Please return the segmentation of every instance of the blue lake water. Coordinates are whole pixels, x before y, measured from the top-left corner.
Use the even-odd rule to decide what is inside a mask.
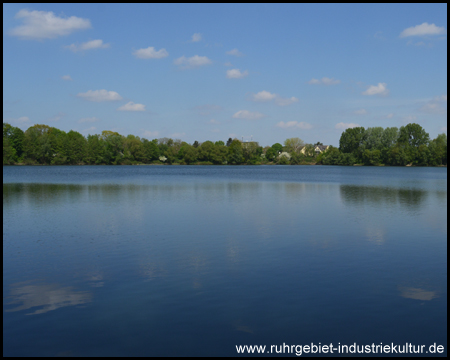
[[[402,344],[429,345],[436,343],[447,347],[447,168],[429,168],[291,166],[17,166],[3,168],[3,356],[79,356],[236,355],[236,345],[325,344]]]

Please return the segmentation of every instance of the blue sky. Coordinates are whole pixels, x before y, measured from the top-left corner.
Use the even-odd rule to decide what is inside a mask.
[[[356,126],[373,127],[399,127],[410,122],[420,123],[433,137],[447,130],[447,4],[392,4],[388,5],[318,4],[218,4],[3,4],[3,121],[25,129],[34,124],[46,124],[66,131],[75,130],[85,135],[99,133],[103,130],[114,130],[123,135],[132,134],[150,139],[164,137],[178,138],[188,142],[226,140],[230,137],[253,139],[265,146],[293,137],[299,137],[310,144],[318,141],[338,146],[340,135],[345,128]]]

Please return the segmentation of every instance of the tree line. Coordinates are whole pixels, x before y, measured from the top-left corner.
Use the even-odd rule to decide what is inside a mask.
[[[81,164],[94,165],[173,164],[231,165],[246,164],[250,165],[269,164],[299,165],[304,164],[344,165],[391,165],[402,166],[407,165],[434,166],[447,164],[447,135],[439,134],[436,139],[430,140],[428,133],[418,124],[409,124],[398,129],[394,127],[385,129],[381,127],[367,128],[359,127],[347,129],[342,133],[338,148],[331,146],[324,150],[323,143],[305,144],[300,138],[290,138],[285,140],[284,144],[276,143],[271,146],[262,147],[256,142],[242,142],[237,139],[229,138],[226,143],[222,141],[200,143],[196,141],[190,144],[177,139],[163,138],[150,140],[132,135],[124,136],[112,131],[104,131],[100,134],[84,136],[76,131],[65,132],[56,128],[45,125],[34,125],[24,131],[7,123],[3,123],[3,165],[18,164],[41,165],[70,165]]]

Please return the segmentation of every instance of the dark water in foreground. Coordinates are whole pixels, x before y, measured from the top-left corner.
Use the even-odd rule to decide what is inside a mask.
[[[129,166],[62,167],[3,167],[3,356],[17,356],[236,355],[235,345],[333,344],[401,344],[430,345],[434,343],[447,346],[447,168],[393,168],[302,166],[217,167],[213,166]]]

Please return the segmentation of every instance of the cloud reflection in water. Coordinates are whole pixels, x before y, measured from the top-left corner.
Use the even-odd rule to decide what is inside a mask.
[[[62,287],[57,284],[29,284],[28,282],[13,284],[10,293],[10,297],[13,300],[7,304],[10,305],[18,305],[17,307],[5,310],[7,312],[15,312],[40,307],[33,312],[30,312],[25,315],[31,315],[42,314],[63,307],[80,305],[88,303],[92,301],[92,293],[85,291],[76,291],[71,287]]]

